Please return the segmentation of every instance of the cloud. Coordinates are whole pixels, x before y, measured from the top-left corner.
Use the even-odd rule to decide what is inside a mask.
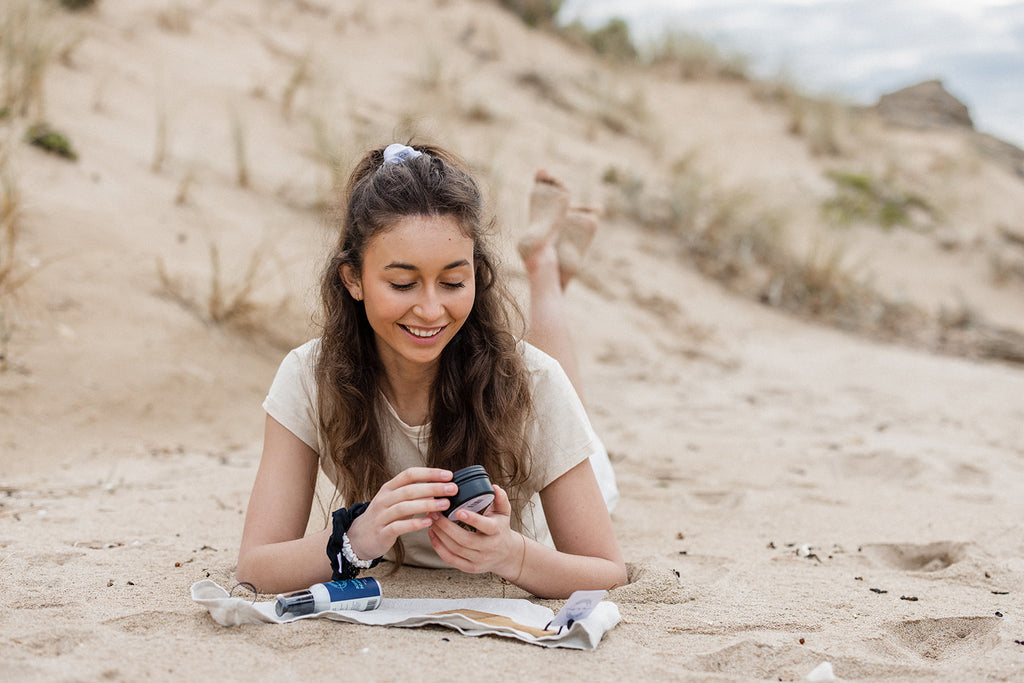
[[[566,0],[563,14],[596,26],[614,15],[627,19],[638,37],[655,38],[667,27],[700,34],[724,48],[750,56],[753,73],[766,78],[783,74],[810,91],[835,94],[866,103],[873,102],[880,94],[930,78],[941,78],[950,90],[967,101],[977,122],[994,121],[999,134],[1024,142],[1024,129],[1016,122],[1024,108],[1024,90],[1019,86],[1024,69],[1024,0],[896,0],[868,3],[857,0],[635,0],[628,4],[613,0]]]

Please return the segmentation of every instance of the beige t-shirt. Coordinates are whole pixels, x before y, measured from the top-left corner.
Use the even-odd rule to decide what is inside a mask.
[[[527,432],[533,459],[532,471],[522,491],[531,498],[522,513],[523,534],[550,545],[551,541],[538,493],[557,478],[584,460],[590,457],[609,510],[618,498],[614,476],[605,448],[595,433],[574,388],[557,361],[531,345],[522,341],[519,346],[530,375],[534,413]],[[282,362],[263,405],[267,413],[320,455],[320,466],[333,483],[337,481],[332,462],[324,456],[327,452],[317,417],[317,396],[313,370],[320,340],[314,339],[290,352]],[[413,426],[405,424],[386,401],[388,410],[384,418],[384,434],[390,471],[396,474],[407,468],[425,464],[431,425]],[[426,567],[447,567],[430,545],[425,529],[402,536],[406,552],[406,563]]]

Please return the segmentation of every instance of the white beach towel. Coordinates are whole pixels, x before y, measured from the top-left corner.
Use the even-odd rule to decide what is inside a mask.
[[[192,599],[207,609],[214,620],[223,627],[243,624],[272,623],[280,624],[307,618],[324,618],[352,623],[402,627],[437,625],[448,627],[470,636],[493,635],[512,638],[540,646],[590,650],[596,648],[604,634],[621,620],[617,606],[609,601],[601,601],[588,616],[558,630],[545,631],[545,626],[556,617],[550,609],[522,599],[480,598],[454,599],[402,599],[384,598],[378,608],[370,611],[327,611],[315,614],[281,617],[276,615],[274,601],[256,602],[230,596],[229,592],[211,580],[202,580],[191,586]]]

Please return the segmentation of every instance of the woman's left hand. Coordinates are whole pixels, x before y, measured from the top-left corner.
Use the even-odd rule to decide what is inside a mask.
[[[476,532],[462,527],[453,520],[435,512],[432,516],[433,523],[429,529],[429,537],[432,545],[439,557],[453,567],[468,573],[492,572],[504,578],[512,577],[518,568],[523,547],[523,540],[510,527],[511,506],[507,495],[503,489],[494,485],[495,497],[490,507],[483,515],[464,510],[455,513],[455,519],[473,528]]]

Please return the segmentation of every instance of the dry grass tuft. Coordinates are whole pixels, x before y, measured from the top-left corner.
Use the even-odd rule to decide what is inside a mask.
[[[0,94],[0,108],[7,110],[18,116],[41,118],[45,115],[44,96],[44,86],[45,74],[58,53],[57,42],[52,23],[52,5],[38,0],[4,0],[0,5],[0,81],[3,85]]]
[[[999,240],[988,248],[991,278],[993,283],[999,286],[1005,286],[1015,282],[1019,284],[1024,283],[1024,231],[1012,229],[1002,224],[999,228]]]
[[[806,139],[811,153],[816,156],[829,157],[836,157],[844,155],[844,147],[841,141],[841,132],[849,113],[849,108],[836,99],[811,97],[803,93],[791,83],[784,80],[756,82],[753,86],[754,97],[762,101],[781,106],[785,111],[787,118],[787,131],[793,136]]]
[[[692,160],[682,160],[666,187],[649,188],[642,178],[612,168],[605,172],[605,180],[618,190],[608,202],[610,217],[624,217],[647,228],[677,236],[680,254],[706,276],[743,295],[782,310],[842,328],[886,336],[904,336],[913,333],[924,321],[921,313],[901,303],[890,301],[873,288],[855,265],[848,264],[842,247],[818,245],[802,256],[788,247],[780,219],[752,209],[748,197],[719,189],[692,168]]]
[[[619,135],[637,135],[646,128],[645,124],[651,119],[646,95],[641,86],[634,83],[622,84],[613,79],[596,78],[588,82],[580,82],[579,87],[581,92],[588,96],[592,104],[586,114],[590,118],[612,133]]]
[[[587,48],[604,58],[620,63],[635,63],[638,59],[639,55],[634,43],[627,23],[622,18],[612,18],[604,26],[591,30],[578,20],[562,27],[559,31],[562,37],[572,44]]]
[[[899,189],[891,179],[878,179],[867,173],[832,171],[827,176],[836,184],[836,194],[822,204],[822,210],[826,218],[838,224],[866,223],[880,226],[886,230],[900,226],[919,227],[930,226],[934,217],[934,210],[923,197]]]
[[[156,19],[157,24],[161,29],[171,33],[180,34],[188,34],[191,30],[191,10],[186,6],[178,2],[172,2],[162,10],[158,11]]]
[[[359,157],[361,153],[373,143],[368,132],[358,125],[350,114],[347,118],[325,115],[316,115],[309,117],[312,135],[312,156],[323,166],[327,173],[327,179],[319,193],[319,197],[310,208],[314,210],[331,212],[339,210],[336,203],[341,195],[351,167]]]
[[[839,140],[838,125],[840,114],[840,104],[826,99],[816,99],[794,94],[785,99],[790,116],[790,133],[806,139],[812,154],[816,156],[836,157],[842,155],[843,150]]]
[[[289,296],[285,296],[275,305],[259,301],[256,296],[261,285],[267,280],[266,273],[270,253],[267,239],[251,253],[241,273],[229,278],[217,243],[211,239],[208,243],[209,275],[206,291],[197,291],[187,278],[170,274],[162,258],[158,258],[156,266],[161,295],[176,303],[209,326],[225,328],[268,343],[278,349],[291,349],[299,343],[302,331],[299,325],[290,326],[281,323],[283,319],[297,317],[289,314],[291,303]]]
[[[293,68],[281,96],[281,106],[282,114],[286,121],[290,121],[294,110],[296,97],[301,89],[311,83],[313,74],[312,55],[308,53],[300,57],[292,58]]]
[[[984,320],[964,302],[959,307],[941,311],[938,322],[938,331],[935,344],[942,351],[953,354],[1024,365],[1024,335],[1016,330],[991,324]]]
[[[566,98],[556,83],[550,78],[541,72],[533,70],[520,73],[516,77],[516,83],[520,86],[533,90],[538,95],[540,99],[549,103],[562,110],[571,112],[576,109]]]
[[[163,169],[168,156],[169,144],[169,117],[167,103],[164,93],[164,89],[161,84],[158,88],[154,102],[155,125],[154,130],[154,144],[153,155],[150,165],[151,172],[160,173]]]
[[[258,249],[253,252],[239,281],[230,284],[225,281],[220,250],[215,242],[209,241],[210,276],[209,281],[209,290],[205,297],[189,290],[183,279],[169,274],[161,257],[157,261],[157,272],[161,287],[161,293],[196,315],[204,322],[212,325],[235,324],[244,324],[257,308],[252,298],[264,260],[263,249]]]
[[[539,99],[563,111],[579,115],[596,125],[618,135],[630,135],[639,136],[650,116],[645,93],[641,86],[634,82],[624,83],[616,79],[599,78],[582,79],[570,89],[556,84],[549,76],[534,70],[518,73],[515,78],[517,85],[534,92]]]
[[[19,219],[22,203],[20,191],[17,184],[16,175],[10,165],[8,152],[0,150],[0,304],[22,286],[29,276],[28,270],[23,267],[17,254],[17,247],[19,228]]]
[[[11,167],[8,148],[0,148],[0,371],[7,370],[9,362],[9,345],[14,333],[14,327],[9,310],[11,302],[17,292],[31,277],[33,270],[21,258],[18,253],[19,221],[22,203],[20,191],[17,184],[17,175]]]
[[[247,139],[244,124],[236,109],[232,109],[230,113],[230,124],[234,155],[237,185],[241,188],[250,188],[250,177],[248,159]]]
[[[93,8],[97,4],[97,0],[59,0],[61,6],[72,11],[80,11]]]
[[[498,3],[519,17],[527,26],[542,28],[553,26],[563,0],[498,0]]]
[[[430,128],[449,128],[460,120],[467,123],[488,124],[498,120],[498,115],[478,96],[465,93],[466,74],[458,71],[444,61],[439,54],[429,50],[420,61],[420,71],[413,79],[416,94],[409,98],[407,105],[400,114],[396,132],[399,138],[417,137],[417,133],[422,130],[424,121],[429,121]],[[439,135],[435,129],[432,136],[448,138],[449,134]]]
[[[642,48],[640,52],[646,62],[670,74],[686,80],[726,80],[745,81],[749,80],[749,58],[737,52],[724,52],[713,43],[696,34],[676,30],[666,32],[661,38]]]
[[[190,200],[190,191],[196,180],[196,168],[194,164],[189,164],[186,168],[184,173],[178,184],[174,199],[174,205],[183,206],[188,204]]]
[[[723,190],[694,170],[692,158],[678,162],[667,184],[651,186],[641,177],[610,166],[602,178],[612,191],[607,203],[610,218],[618,218],[676,237],[680,257],[693,264],[702,274],[737,293],[780,310],[860,334],[928,348],[942,353],[1024,364],[1024,334],[989,323],[968,307],[931,314],[919,307],[887,296],[874,287],[862,263],[851,262],[848,251],[841,242],[819,240],[802,254],[788,246],[780,220],[754,209],[746,197]],[[915,198],[894,192],[889,186],[854,175],[840,180],[870,198],[867,209],[854,212],[880,224],[902,224],[908,207],[923,211],[928,208]],[[1004,232],[1004,247],[1024,245],[1024,234]],[[1024,264],[1023,248],[1013,264]],[[1001,265],[1002,272],[1010,268],[1009,261]]]

